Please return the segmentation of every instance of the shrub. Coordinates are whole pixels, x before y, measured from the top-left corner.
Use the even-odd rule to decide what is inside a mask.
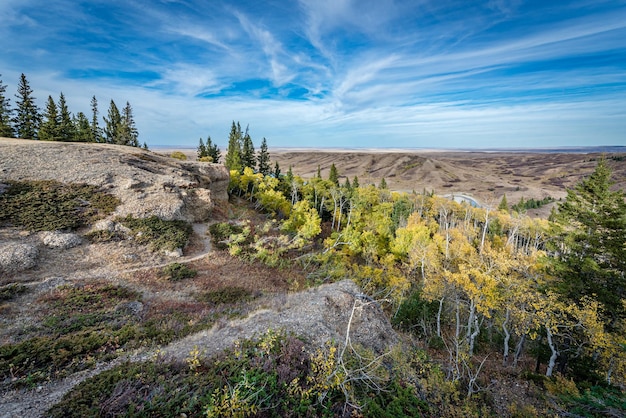
[[[180,160],[184,161],[187,160],[187,156],[182,152],[178,151],[176,151],[172,153],[171,152],[170,157]]]
[[[153,251],[163,250],[174,250],[178,248],[184,248],[186,245],[192,232],[192,228],[189,223],[181,220],[172,220],[166,221],[156,216],[152,216],[147,218],[135,218],[130,215],[118,220],[124,225],[132,230],[135,234],[135,239],[140,243],[148,244]]]
[[[213,162],[213,158],[209,156],[204,156],[197,159],[199,160],[197,161],[202,162],[206,162],[211,163]]]
[[[172,263],[168,265],[163,269],[164,275],[171,281],[177,281],[188,278],[192,278],[197,275],[197,271],[191,269],[184,264],[180,263]]]
[[[211,235],[214,245],[219,249],[223,250],[228,248],[228,246],[225,242],[231,235],[235,234],[239,234],[244,230],[241,226],[232,224],[225,222],[215,223],[209,226],[209,231]]]
[[[21,294],[26,292],[28,289],[28,287],[24,285],[15,283],[10,284],[2,287],[0,287],[0,302],[5,301],[9,301]]]
[[[65,184],[50,180],[44,181],[34,181],[8,182],[9,188],[0,197],[0,222],[10,223],[14,226],[21,227],[34,231],[73,230],[87,225],[112,213],[120,202],[115,196],[102,192],[95,186],[83,184]]]
[[[253,296],[251,292],[245,289],[237,287],[225,287],[218,290],[206,292],[198,296],[198,300],[218,305],[223,304],[232,304],[240,302],[247,302],[253,299]]]

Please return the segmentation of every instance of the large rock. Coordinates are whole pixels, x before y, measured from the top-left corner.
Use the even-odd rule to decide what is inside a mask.
[[[57,231],[45,231],[41,233],[41,237],[43,244],[50,248],[63,249],[69,249],[77,246],[82,243],[82,239],[77,234],[69,233],[64,233]]]
[[[16,273],[36,266],[39,253],[38,248],[34,245],[30,244],[10,242],[5,244],[0,244],[0,273]]]
[[[181,161],[137,148],[104,144],[71,143],[9,139],[0,139],[1,178],[8,180],[54,180],[67,183],[85,183],[98,186],[120,198],[121,202],[114,215],[125,216],[146,217],[155,215],[167,220],[178,219],[194,222],[199,222],[207,220],[214,206],[226,202],[229,177],[228,171],[223,165],[199,162]]]

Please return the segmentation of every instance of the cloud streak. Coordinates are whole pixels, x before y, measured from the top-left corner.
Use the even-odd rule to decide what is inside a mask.
[[[218,144],[225,145],[231,120],[241,120],[259,139],[265,135],[272,146],[457,147],[626,144],[626,5],[622,2],[573,2],[544,5],[520,0],[494,0],[484,3],[387,0],[301,0],[297,2],[205,1],[199,0],[148,2],[114,0],[109,3],[31,0],[23,1],[7,0],[0,5],[6,23],[0,29],[0,74],[13,92],[20,72],[26,73],[42,107],[46,96],[64,92],[74,112],[89,112],[89,97],[97,95],[103,108],[110,98],[133,104],[141,137],[151,145],[196,145],[198,137],[210,135]]]

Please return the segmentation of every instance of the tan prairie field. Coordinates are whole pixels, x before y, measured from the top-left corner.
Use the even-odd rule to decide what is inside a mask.
[[[461,194],[471,196],[483,205],[497,206],[505,194],[509,205],[514,205],[521,200],[553,198],[557,201],[565,197],[567,189],[572,187],[582,178],[591,174],[600,158],[606,158],[612,170],[616,188],[626,189],[626,153],[536,151],[483,151],[387,149],[333,149],[278,148],[269,150],[273,166],[277,161],[283,174],[291,167],[294,174],[306,179],[316,176],[319,167],[323,178],[327,178],[332,164],[336,166],[342,183],[348,178],[351,183],[356,175],[361,186],[369,184],[379,185],[383,178],[391,190],[406,192],[432,192],[442,195]],[[527,211],[530,216],[547,217],[555,203]],[[196,153],[192,148],[182,150],[189,159],[195,159]],[[222,149],[222,160],[226,151]]]

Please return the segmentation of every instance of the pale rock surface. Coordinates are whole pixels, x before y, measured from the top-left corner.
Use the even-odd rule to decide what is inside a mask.
[[[39,253],[38,247],[32,244],[15,242],[8,242],[10,243],[0,244],[0,273],[14,273],[32,268],[36,266]]]
[[[45,231],[41,233],[41,237],[43,244],[50,248],[62,249],[66,249],[73,248],[82,244],[82,240],[79,235],[72,233],[64,233],[57,231]]]
[[[228,200],[229,172],[223,165],[190,161],[181,161],[137,148],[104,144],[51,142],[1,138],[0,143],[0,178],[4,180],[54,180],[66,183],[84,183],[97,186],[119,198],[121,202],[113,216],[148,217],[154,215],[166,220],[178,219],[193,222],[206,221],[215,205]]]

